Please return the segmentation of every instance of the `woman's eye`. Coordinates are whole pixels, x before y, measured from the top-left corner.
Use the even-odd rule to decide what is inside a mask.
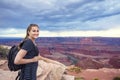
[[[33,30],[33,32],[39,32],[39,30]]]
[[[39,32],[39,30],[36,31]]]
[[[33,32],[36,32],[36,30],[33,30]]]

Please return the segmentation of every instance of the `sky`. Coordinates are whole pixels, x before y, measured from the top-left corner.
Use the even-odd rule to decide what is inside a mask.
[[[0,0],[0,37],[24,37],[26,33],[26,29],[28,25],[34,23],[39,25],[40,29],[40,37],[76,37],[74,36],[81,37],[120,37],[120,0]]]

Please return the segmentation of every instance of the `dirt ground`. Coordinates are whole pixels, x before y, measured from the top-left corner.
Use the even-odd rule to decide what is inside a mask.
[[[83,78],[81,79],[83,80],[92,80],[96,79],[101,80],[113,80],[114,77],[118,77],[119,76],[120,78],[120,69],[114,69],[106,68],[103,68],[99,69],[90,69],[82,70],[80,73],[68,72],[68,74],[73,75],[77,77]],[[0,80],[15,80],[16,75],[17,77],[17,72],[13,72],[9,71],[8,67],[7,66],[7,61],[5,60],[0,60]],[[40,78],[36,79],[39,80],[39,79]]]

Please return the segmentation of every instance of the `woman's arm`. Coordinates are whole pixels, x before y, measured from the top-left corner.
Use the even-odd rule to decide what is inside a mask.
[[[14,61],[15,64],[25,64],[38,61],[38,56],[35,57],[30,59],[26,59],[22,58],[27,54],[27,51],[23,49],[20,49],[20,50],[17,54]]]

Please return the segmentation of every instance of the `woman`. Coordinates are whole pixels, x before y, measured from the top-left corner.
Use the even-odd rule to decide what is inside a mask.
[[[39,52],[39,51],[36,45],[35,40],[38,38],[39,34],[39,26],[36,24],[30,24],[27,29],[26,32],[26,36],[23,41],[22,43],[24,43],[19,45],[22,45],[17,55],[16,56],[15,60],[14,61],[15,64],[23,64],[23,68],[21,70],[20,76],[20,80],[36,80],[37,70],[38,64],[38,60],[41,60],[45,62],[42,62],[46,64],[46,62],[48,63],[52,63],[52,65],[55,64],[59,65],[64,66],[64,70],[65,68],[66,67],[62,64],[56,61],[48,59],[48,58],[41,57],[39,54],[38,56]],[[43,69],[44,73],[44,74],[42,78],[40,79],[43,80],[41,79],[45,80],[45,79],[49,73],[52,69],[51,67],[48,72],[48,70],[45,72]],[[48,68],[49,66],[50,65],[45,66]],[[42,65],[44,64],[39,64]]]
[[[15,60],[14,61],[15,64],[24,64],[22,70],[21,68],[20,80],[36,80],[36,74],[38,63],[38,55],[39,51],[36,45],[35,40],[39,35],[39,29],[38,25],[34,24],[30,24],[27,29],[26,33],[26,37],[24,39],[22,43],[23,43],[21,47],[21,48],[16,56]]]

